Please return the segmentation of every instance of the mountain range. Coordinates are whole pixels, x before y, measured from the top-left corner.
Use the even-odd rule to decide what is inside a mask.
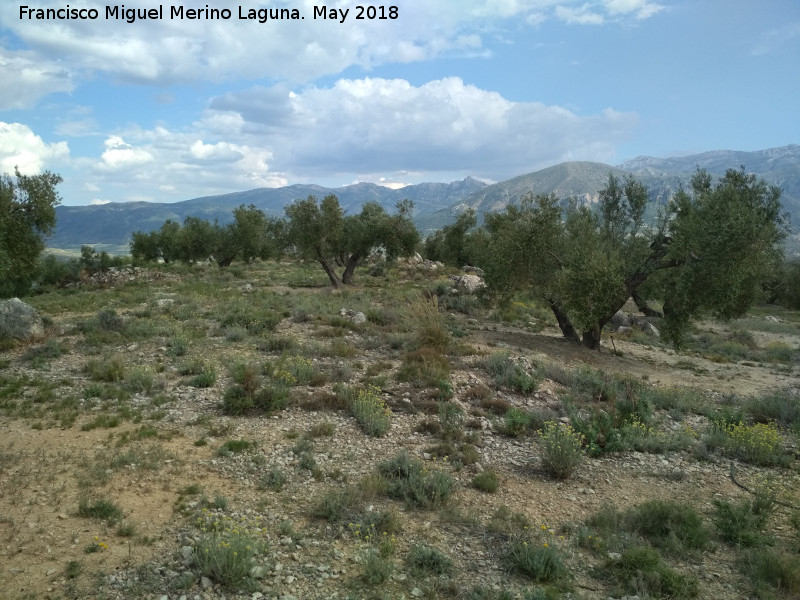
[[[390,211],[400,201],[407,198],[415,203],[415,222],[424,235],[450,223],[464,210],[472,208],[479,214],[499,210],[528,193],[554,193],[561,199],[576,198],[585,202],[593,202],[607,182],[609,173],[622,177],[632,174],[650,190],[650,215],[682,186],[687,188],[692,175],[699,166],[715,176],[723,175],[727,169],[744,167],[769,183],[783,188],[782,201],[796,232],[800,227],[800,144],[752,152],[716,151],[673,158],[639,157],[616,166],[593,162],[567,162],[490,185],[470,177],[452,183],[425,183],[393,189],[369,183],[360,183],[339,188],[328,188],[316,185],[295,185],[279,188],[263,188],[221,195],[202,197],[170,204],[141,202],[80,206],[58,206],[56,231],[48,241],[49,248],[75,251],[85,244],[114,253],[126,253],[132,232],[156,230],[168,219],[182,222],[185,217],[193,216],[223,223],[231,221],[233,208],[252,204],[273,216],[282,216],[285,204],[312,195],[321,198],[330,193],[336,194],[346,213],[358,212],[363,202],[376,201]]]

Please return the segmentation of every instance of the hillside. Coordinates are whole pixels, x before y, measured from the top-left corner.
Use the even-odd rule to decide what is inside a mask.
[[[452,271],[416,269],[407,263],[391,266],[379,277],[359,268],[357,289],[331,291],[321,268],[312,262],[257,262],[226,269],[164,265],[135,270],[115,283],[52,291],[26,298],[49,322],[42,339],[0,345],[0,531],[4,544],[0,599],[279,599],[605,600],[622,597],[733,600],[752,598],[794,600],[800,593],[800,517],[790,506],[800,507],[800,313],[764,306],[734,323],[702,322],[681,353],[638,331],[617,332],[596,352],[563,340],[550,313],[526,295],[504,308],[486,306],[473,296],[450,294]]]
[[[754,152],[714,151],[688,156],[671,158],[639,157],[616,166],[593,162],[567,162],[490,185],[470,177],[451,183],[422,183],[395,190],[369,183],[361,183],[334,189],[315,185],[294,185],[276,189],[266,188],[198,198],[172,204],[154,203],[114,203],[97,206],[61,206],[57,208],[57,225],[55,234],[47,243],[52,248],[76,250],[85,244],[120,253],[126,253],[131,233],[137,230],[148,231],[159,227],[167,218],[182,222],[186,216],[196,216],[225,223],[232,219],[232,210],[242,204],[253,204],[271,215],[282,215],[284,206],[294,200],[313,195],[321,198],[330,193],[335,193],[346,211],[356,213],[364,202],[375,201],[389,210],[406,197],[416,204],[414,221],[424,236],[450,223],[467,208],[474,208],[479,214],[499,210],[528,193],[555,194],[563,200],[576,198],[585,202],[595,202],[599,190],[606,185],[610,172],[619,177],[633,175],[650,189],[650,218],[682,186],[687,187],[697,167],[706,168],[713,176],[720,176],[728,169],[742,166],[783,190],[782,202],[796,230],[800,223],[800,144]],[[788,244],[794,254],[800,246],[797,234]]]
[[[752,152],[716,151],[682,157],[662,159],[651,157],[639,157],[614,167],[602,163],[588,162],[567,162],[479,189],[459,203],[435,214],[431,220],[439,227],[446,225],[467,208],[472,208],[479,214],[501,210],[510,202],[518,200],[526,194],[554,194],[563,200],[575,198],[585,202],[596,202],[599,190],[606,186],[610,172],[619,177],[632,175],[646,186],[650,192],[650,214],[655,215],[657,207],[663,205],[681,186],[688,187],[692,176],[698,167],[703,168],[716,177],[723,175],[727,169],[743,167],[783,190],[782,201],[795,226],[800,225],[800,145],[791,145],[784,147]]]
[[[115,203],[87,206],[57,206],[57,224],[55,233],[48,241],[49,248],[77,250],[84,244],[125,254],[132,231],[148,231],[159,228],[167,218],[181,222],[189,215],[225,223],[231,221],[233,209],[243,204],[252,204],[273,216],[282,216],[285,204],[312,195],[321,198],[330,193],[336,194],[346,212],[357,212],[363,203],[371,201],[377,202],[388,210],[393,210],[398,202],[408,198],[415,203],[417,215],[429,214],[458,202],[471,193],[487,185],[469,176],[465,180],[449,183],[424,183],[405,187],[397,190],[369,183],[361,183],[339,188],[328,188],[316,185],[295,185],[279,188],[262,188],[222,195],[202,197],[170,204],[141,202],[131,203]]]

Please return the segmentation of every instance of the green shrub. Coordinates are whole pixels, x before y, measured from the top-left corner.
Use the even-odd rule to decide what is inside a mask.
[[[407,563],[411,569],[426,574],[441,575],[445,575],[451,572],[453,567],[452,560],[446,555],[432,546],[414,544],[411,548],[407,559]]]
[[[83,497],[79,502],[78,511],[79,516],[99,520],[115,523],[122,520],[123,514],[122,510],[114,503],[105,499],[99,499],[92,503]]]
[[[719,499],[713,499],[715,510],[712,520],[724,540],[732,544],[743,547],[752,547],[765,545],[771,542],[771,538],[764,534],[764,529],[775,508],[774,495],[767,490],[758,488],[752,500],[743,500],[735,504]]]
[[[500,352],[494,352],[486,359],[486,367],[488,372],[493,376],[496,383],[504,387],[523,393],[528,393],[536,390],[541,382],[542,378],[542,373],[530,374],[506,353]]]
[[[100,329],[104,331],[110,331],[119,332],[124,329],[124,320],[118,315],[114,309],[103,309],[97,313],[97,321]]]
[[[92,380],[96,381],[115,382],[123,380],[125,376],[126,370],[125,366],[121,358],[116,356],[100,359],[91,359],[86,365],[84,370]]]
[[[217,455],[222,456],[228,456],[249,451],[255,448],[255,442],[244,440],[227,440],[217,451]]]
[[[546,472],[556,479],[565,479],[571,476],[580,464],[583,457],[582,447],[584,437],[570,426],[563,423],[547,422],[541,432],[539,440],[542,452],[542,463]]]
[[[403,500],[413,505],[423,508],[431,508],[445,505],[449,500],[454,488],[454,481],[448,474],[438,470],[428,471],[420,461],[409,458],[408,454],[404,450],[394,458],[379,465],[379,471],[388,481],[387,493],[390,497]]]
[[[394,565],[393,561],[382,556],[378,550],[370,547],[364,553],[362,560],[363,570],[362,579],[367,585],[374,586],[385,583],[391,575],[394,569]]]
[[[665,565],[658,551],[650,547],[633,547],[624,551],[618,561],[612,561],[608,566],[609,571],[626,593],[655,598],[681,600],[698,597],[698,583],[695,577],[683,575]]]
[[[222,531],[209,533],[201,537],[193,549],[193,557],[195,566],[200,574],[209,578],[221,584],[230,590],[237,591],[248,582],[259,542],[250,536],[236,531]]]
[[[503,431],[508,435],[514,437],[520,437],[528,428],[533,420],[533,416],[528,412],[516,407],[510,407],[505,413],[503,417]]]
[[[626,512],[623,521],[625,529],[645,538],[653,545],[668,552],[681,553],[688,551],[705,549],[709,543],[710,535],[701,518],[691,506],[659,500],[651,500],[630,509]]]
[[[780,434],[774,423],[757,423],[753,425],[747,425],[742,423],[728,427],[728,438],[726,444],[726,448],[730,454],[744,461],[758,465],[768,466],[780,463],[783,457],[782,442]]]
[[[440,425],[446,436],[454,434],[462,431],[466,420],[466,416],[463,409],[457,403],[446,401],[440,401],[438,404],[438,416]]]
[[[774,421],[788,427],[800,423],[800,397],[788,391],[780,391],[768,394],[762,397],[752,398],[746,402],[746,410],[753,420],[760,423],[766,423]]]
[[[526,576],[536,583],[552,583],[568,577],[568,571],[563,561],[560,550],[548,540],[541,541],[535,537],[524,535],[518,535],[513,537],[505,553],[505,560],[511,569]]]
[[[276,492],[282,491],[286,481],[286,475],[277,467],[273,467],[261,476],[258,482],[258,486],[260,489],[264,489]]]
[[[433,348],[425,347],[406,354],[396,376],[399,381],[409,382],[418,387],[435,386],[440,381],[450,379],[450,364],[448,358],[439,351]]]
[[[494,493],[498,490],[499,482],[498,477],[495,471],[491,470],[484,470],[476,475],[472,480],[472,486],[477,489],[489,493]]]
[[[745,551],[742,555],[740,562],[740,567],[744,575],[751,584],[757,598],[770,599],[777,597],[789,598],[793,599],[800,597],[800,564],[796,556],[778,549],[760,548],[756,548]]]
[[[434,297],[429,299],[419,296],[410,303],[410,321],[416,325],[416,345],[418,349],[429,348],[442,353],[446,352],[450,344],[450,335],[445,325],[444,319],[438,304],[438,298]]]
[[[217,379],[217,374],[213,365],[207,364],[202,364],[200,372],[196,373],[189,381],[189,385],[200,388],[208,388],[213,387]]]
[[[384,402],[380,395],[380,391],[377,388],[369,387],[368,388],[360,389],[351,401],[349,405],[349,409],[365,433],[370,436],[375,437],[381,437],[387,432],[391,424],[391,412]]]

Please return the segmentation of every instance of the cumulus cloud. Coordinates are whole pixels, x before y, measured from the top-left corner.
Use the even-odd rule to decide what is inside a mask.
[[[27,51],[11,51],[0,47],[0,72],[2,72],[2,85],[0,85],[0,110],[27,108],[33,105],[42,97],[55,92],[68,92],[74,88],[73,78],[68,70],[55,61],[45,59],[33,52]]]
[[[118,136],[112,136],[104,142],[106,149],[102,154],[98,168],[105,170],[117,171],[117,170],[133,168],[153,161],[155,157],[147,150],[140,147],[133,147]]]
[[[67,143],[63,141],[50,144],[46,143],[27,126],[19,123],[10,123],[0,122],[0,172],[13,173],[17,166],[21,173],[31,175],[40,173],[46,164],[67,159],[69,155],[69,148]]]
[[[607,110],[598,114],[582,116],[565,108],[533,102],[511,102],[497,93],[466,84],[454,76],[415,87],[406,80],[372,78],[338,81],[330,88],[309,88],[302,91],[276,94],[274,90],[257,88],[237,94],[231,93],[211,101],[206,118],[212,125],[223,118],[242,122],[241,136],[251,141],[262,140],[274,153],[273,166],[285,172],[317,177],[341,173],[384,174],[388,171],[407,170],[421,172],[457,171],[496,179],[569,159],[611,160],[616,145],[630,135],[637,122],[636,115]]]
[[[343,24],[313,18],[315,0],[277,0],[269,4],[275,9],[296,8],[306,20],[275,23],[239,19],[238,5],[231,5],[231,19],[170,20],[170,4],[164,5],[164,19],[129,22],[105,18],[106,4],[87,0],[81,8],[95,8],[102,14],[98,21],[67,20],[45,26],[39,21],[19,18],[19,8],[26,0],[14,0],[0,4],[0,21],[34,52],[30,55],[9,52],[17,77],[26,77],[26,87],[35,98],[49,91],[72,89],[71,74],[48,58],[56,56],[77,71],[110,73],[119,80],[159,84],[244,78],[307,82],[324,75],[336,74],[353,65],[368,68],[381,64],[422,61],[441,56],[484,54],[483,35],[505,18],[536,25],[553,18],[575,24],[597,24],[627,16],[639,19],[650,17],[663,7],[647,0],[470,0],[439,2],[398,2],[399,20],[356,20],[354,6],[336,2],[327,6],[351,10]],[[65,8],[62,0],[41,0],[36,6],[43,8]],[[128,0],[126,9],[153,7],[147,0]],[[8,96],[6,100],[25,105],[29,101]]]

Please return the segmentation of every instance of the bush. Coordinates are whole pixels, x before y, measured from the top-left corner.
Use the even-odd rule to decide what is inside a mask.
[[[744,461],[758,465],[768,466],[778,464],[783,456],[781,435],[774,423],[757,423],[753,425],[739,424],[728,427],[728,438],[726,444],[726,448],[730,454]]]
[[[105,358],[101,360],[93,359],[88,362],[85,368],[86,373],[95,381],[115,382],[120,381],[125,378],[125,366],[121,359],[116,357]]]
[[[435,386],[440,381],[450,379],[450,364],[448,358],[436,349],[425,347],[406,354],[397,375],[397,380],[409,382],[418,387]]]
[[[392,460],[383,462],[379,466],[379,471],[388,481],[387,493],[391,497],[403,500],[413,505],[423,508],[431,508],[444,505],[448,502],[454,487],[454,481],[448,474],[437,470],[430,472],[417,460],[410,459],[407,453],[403,451]]]
[[[350,402],[349,407],[350,411],[356,419],[364,432],[368,435],[374,437],[381,437],[387,432],[391,424],[391,411],[385,404],[380,395],[380,391],[377,388],[370,387],[359,390],[354,399]]]
[[[476,475],[473,479],[472,482],[473,487],[481,491],[489,493],[494,493],[498,490],[499,483],[497,474],[492,470],[484,470]]]
[[[582,447],[584,437],[570,426],[563,423],[547,422],[540,434],[540,443],[542,451],[542,464],[547,473],[557,479],[565,479],[571,476],[582,460],[583,456]]]
[[[462,431],[466,420],[466,416],[463,410],[458,404],[447,401],[439,401],[438,414],[439,422],[445,435],[448,436]]]
[[[107,521],[111,523],[115,523],[123,519],[123,512],[117,505],[110,501],[103,499],[97,500],[91,504],[86,498],[79,501],[78,512],[79,516],[98,520]]]
[[[772,540],[762,532],[775,508],[774,497],[769,491],[762,489],[757,489],[756,494],[752,500],[744,500],[734,504],[727,501],[717,499],[713,500],[715,510],[713,518],[713,522],[720,532],[723,539],[732,544],[743,547],[751,547],[765,545]]]
[[[710,535],[701,518],[691,506],[658,500],[652,500],[632,508],[624,514],[624,525],[626,529],[643,537],[655,546],[669,552],[680,553],[691,550],[702,550],[708,546]]]
[[[568,571],[564,564],[560,552],[556,546],[547,541],[540,541],[533,537],[523,535],[514,537],[506,551],[506,561],[511,569],[524,575],[538,583],[547,583],[554,582],[568,577]]]
[[[510,407],[505,413],[503,417],[504,425],[504,432],[508,435],[514,437],[518,437],[525,432],[533,420],[532,414],[516,407]]]
[[[194,563],[199,573],[221,584],[231,590],[239,591],[248,580],[253,564],[253,560],[259,543],[248,535],[233,531],[223,531],[210,533],[201,537],[195,546],[193,552]]]
[[[776,593],[785,598],[800,598],[800,567],[796,556],[779,550],[758,548],[746,551],[742,556],[740,563],[742,571],[751,583],[758,598],[774,598]]]
[[[541,382],[542,378],[542,374],[538,373],[532,375],[525,371],[525,369],[511,358],[507,353],[499,352],[495,352],[490,355],[486,361],[486,367],[488,372],[493,376],[496,383],[507,388],[523,393],[528,393],[536,390]]]
[[[414,544],[411,548],[407,560],[409,567],[413,570],[427,574],[440,575],[445,575],[451,572],[453,567],[452,560],[447,556],[436,548],[430,546]]]
[[[665,565],[658,551],[649,547],[633,547],[624,551],[618,561],[609,564],[608,568],[612,575],[627,593],[647,597],[680,600],[698,597],[698,583],[696,578],[683,575]]]

